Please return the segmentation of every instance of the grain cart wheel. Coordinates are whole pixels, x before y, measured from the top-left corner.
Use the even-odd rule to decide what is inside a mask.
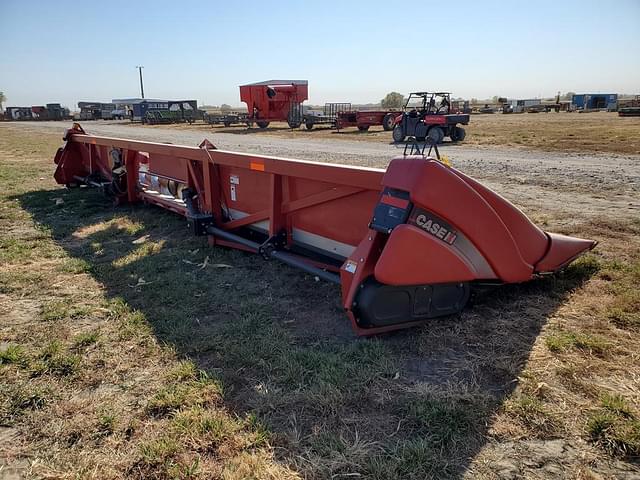
[[[466,132],[464,128],[460,127],[455,127],[453,136],[452,140],[458,142],[460,142],[464,140],[466,136]]]
[[[432,140],[433,143],[437,144],[441,143],[444,138],[444,132],[441,127],[434,126],[429,129],[428,133],[428,137]]]
[[[256,123],[259,128],[264,129],[268,127],[270,122],[262,121],[257,121]]]
[[[394,126],[395,117],[393,113],[389,113],[384,116],[382,124],[385,131],[388,131],[393,130]]]
[[[394,142],[398,143],[402,142],[405,138],[406,134],[405,136],[404,130],[401,124],[397,124],[393,129],[392,135]]]
[[[369,130],[369,126],[367,125],[361,125],[357,126],[358,130],[362,132],[365,132]]]

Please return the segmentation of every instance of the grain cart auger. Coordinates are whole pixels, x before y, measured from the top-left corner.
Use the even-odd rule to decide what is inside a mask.
[[[419,155],[394,158],[386,170],[267,157],[219,150],[206,140],[198,147],[191,147],[87,135],[77,123],[65,135],[66,144],[57,151],[55,178],[59,184],[100,186],[119,202],[147,202],[185,216],[195,235],[207,235],[211,244],[240,249],[281,261],[319,278],[341,284],[343,305],[357,334],[366,335],[411,326],[435,317],[457,313],[464,307],[474,286],[525,282],[540,273],[557,271],[597,244],[593,241],[544,232],[508,201],[471,178],[437,160]]]

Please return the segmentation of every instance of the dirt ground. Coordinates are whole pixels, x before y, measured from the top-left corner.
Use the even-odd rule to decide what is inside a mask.
[[[455,166],[483,181],[515,203],[547,230],[599,240],[598,248],[559,275],[489,292],[458,316],[432,321],[423,327],[371,339],[355,339],[339,306],[339,290],[286,267],[238,252],[209,248],[205,241],[188,235],[180,218],[155,208],[140,206],[112,207],[97,191],[65,190],[52,182],[52,158],[60,142],[61,124],[0,124],[0,475],[37,478],[230,478],[514,479],[519,478],[640,479],[640,220],[640,156],[627,154],[580,154],[466,145],[443,147]],[[328,161],[384,166],[399,151],[387,142],[319,138],[281,138],[280,133],[244,135],[214,131],[209,138],[222,148]],[[202,138],[200,127],[148,128],[98,123],[84,125],[92,133],[197,145]],[[526,116],[505,116],[507,122]]]
[[[599,152],[627,154],[640,154],[640,117],[619,117],[617,113],[605,112],[576,113],[557,112],[531,114],[471,114],[469,125],[465,126],[467,137],[462,145],[511,147],[547,151],[584,153]],[[268,137],[347,140],[387,143],[391,142],[391,132],[386,132],[380,127],[371,127],[368,132],[360,132],[355,127],[344,129],[339,132],[319,125],[309,132],[303,128],[293,131],[284,123],[273,122],[265,131],[257,128],[248,129],[244,126],[231,127],[202,125],[176,125],[171,128],[178,129],[196,129],[241,135],[258,135]],[[164,128],[159,126],[151,126],[147,128]]]

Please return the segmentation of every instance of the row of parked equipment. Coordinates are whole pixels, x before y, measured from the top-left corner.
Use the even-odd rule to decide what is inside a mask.
[[[462,141],[465,137],[465,130],[460,126],[469,124],[469,114],[460,109],[456,103],[451,101],[449,92],[414,92],[409,95],[402,109],[390,110],[353,110],[351,103],[326,103],[323,110],[304,109],[303,102],[308,99],[308,82],[304,80],[271,80],[240,86],[240,98],[247,106],[247,114],[238,112],[204,115],[204,121],[213,124],[222,124],[226,126],[237,124],[256,125],[260,128],[267,128],[271,122],[287,122],[290,128],[299,128],[304,125],[309,131],[318,125],[326,125],[338,129],[356,127],[361,131],[366,131],[373,126],[381,126],[388,131],[393,131],[393,137],[396,142],[401,142],[407,137],[414,137],[420,141],[428,137],[437,144],[447,137],[454,141]]]
[[[115,100],[111,103],[91,102],[78,102],[79,113],[73,116],[78,120],[107,120],[128,119],[148,124],[191,123],[201,119],[210,124],[257,126],[262,129],[267,128],[271,122],[286,122],[293,130],[302,126],[309,130],[320,124],[338,129],[353,127],[366,132],[371,126],[381,126],[387,131],[393,131],[393,140],[400,143],[407,137],[413,137],[421,141],[428,138],[436,144],[447,138],[457,142],[465,139],[465,131],[461,126],[469,123],[469,114],[456,103],[451,101],[449,92],[414,92],[409,95],[402,109],[355,110],[350,103],[327,103],[322,110],[311,109],[302,104],[308,99],[308,80],[269,80],[240,86],[240,98],[247,106],[247,113],[235,112],[209,113],[199,110],[195,100],[175,100],[131,99]],[[9,107],[5,116],[7,120],[59,120],[72,118],[68,110],[57,104],[47,104],[47,107],[33,107],[29,108]]]
[[[44,120],[68,120],[72,118],[69,109],[63,107],[58,103],[50,103],[43,106],[19,107],[6,107],[4,114],[4,120],[21,121]]]
[[[80,120],[119,120],[128,119],[150,124],[192,123],[199,118],[199,113],[196,100],[175,100],[130,99],[116,101],[112,103],[90,102],[78,102],[79,111],[75,119]]]

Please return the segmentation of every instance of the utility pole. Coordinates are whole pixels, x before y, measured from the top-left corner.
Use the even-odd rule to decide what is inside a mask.
[[[142,99],[146,98],[144,96],[143,79],[142,72],[143,66],[136,66],[136,67],[139,71],[140,87],[141,93],[141,97]]]

